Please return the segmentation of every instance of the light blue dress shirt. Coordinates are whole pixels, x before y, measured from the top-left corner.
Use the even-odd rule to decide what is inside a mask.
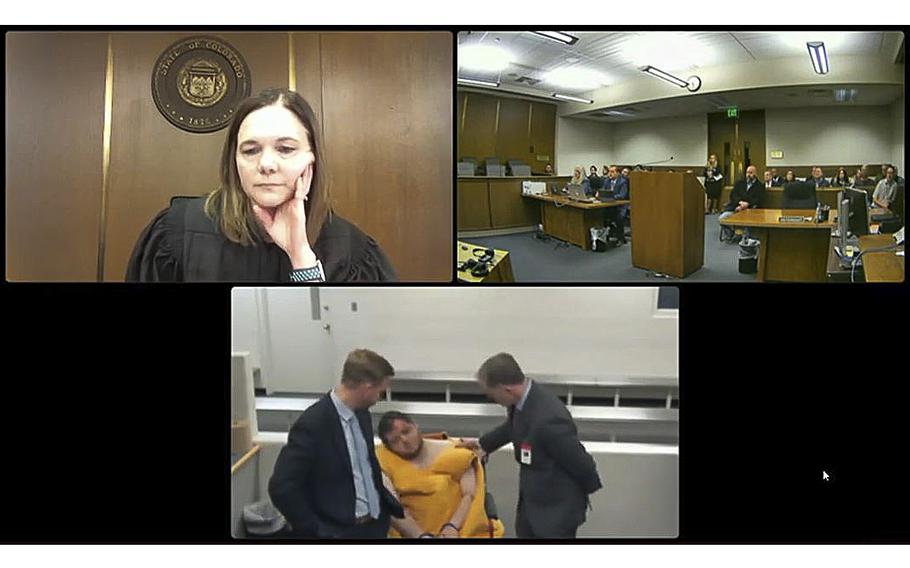
[[[339,416],[344,434],[348,452],[351,462],[355,492],[355,518],[359,518],[368,514],[375,519],[379,519],[380,513],[379,495],[373,481],[372,469],[369,459],[369,453],[363,433],[357,420],[354,411],[345,405],[334,391],[330,391],[330,397],[335,406]]]

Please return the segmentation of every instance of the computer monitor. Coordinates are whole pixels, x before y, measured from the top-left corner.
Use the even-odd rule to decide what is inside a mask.
[[[848,212],[848,227],[849,233],[856,237],[868,234],[868,227],[869,223],[867,201],[867,192],[861,189],[853,188],[845,188],[843,194],[843,199],[849,201]]]

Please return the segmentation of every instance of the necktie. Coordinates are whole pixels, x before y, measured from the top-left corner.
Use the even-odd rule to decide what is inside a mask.
[[[379,518],[380,514],[379,498],[371,474],[368,460],[369,454],[359,423],[356,419],[356,416],[352,416],[348,421],[357,454],[356,461],[360,470],[369,506],[370,516],[374,518]]]

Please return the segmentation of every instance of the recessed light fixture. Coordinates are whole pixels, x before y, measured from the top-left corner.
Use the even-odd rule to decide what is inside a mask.
[[[616,110],[608,110],[602,112],[603,115],[610,116],[626,117],[633,116],[632,113]]]
[[[817,74],[827,74],[829,71],[829,66],[827,54],[824,42],[818,41],[812,41],[806,43],[814,69]]]
[[[500,83],[498,82],[479,80],[475,79],[463,78],[459,77],[457,80],[458,83],[463,84],[479,86],[492,87],[498,87]]]
[[[594,100],[557,93],[552,93],[551,97],[561,100],[590,104],[592,104]]]
[[[699,90],[702,85],[701,79],[697,76],[692,76],[687,79],[689,80],[684,80],[647,64],[639,69],[644,72],[668,82],[682,88],[685,88],[691,92],[695,92]]]
[[[562,67],[548,71],[542,78],[544,81],[558,89],[578,92],[594,90],[600,88],[606,84],[608,80],[602,73],[594,69],[579,67]]]
[[[834,90],[834,98],[836,102],[851,102],[855,101],[858,91],[852,88],[838,88]]]
[[[544,37],[553,41],[568,45],[572,45],[578,41],[578,37],[559,31],[532,31],[533,34]]]

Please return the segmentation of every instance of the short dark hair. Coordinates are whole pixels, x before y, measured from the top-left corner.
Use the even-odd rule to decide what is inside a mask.
[[[523,383],[525,381],[525,377],[520,367],[511,354],[505,353],[499,353],[489,358],[482,364],[477,373],[477,379],[481,381],[485,386],[492,387],[503,385],[511,385]]]
[[[407,414],[397,411],[388,411],[382,415],[377,427],[377,434],[384,445],[388,446],[387,435],[391,432],[395,420],[401,420],[409,424],[416,425],[413,419]]]
[[[394,369],[388,361],[377,353],[367,349],[357,349],[348,354],[343,367],[341,382],[347,386],[355,387],[364,383],[377,384],[387,377],[394,377]]]

